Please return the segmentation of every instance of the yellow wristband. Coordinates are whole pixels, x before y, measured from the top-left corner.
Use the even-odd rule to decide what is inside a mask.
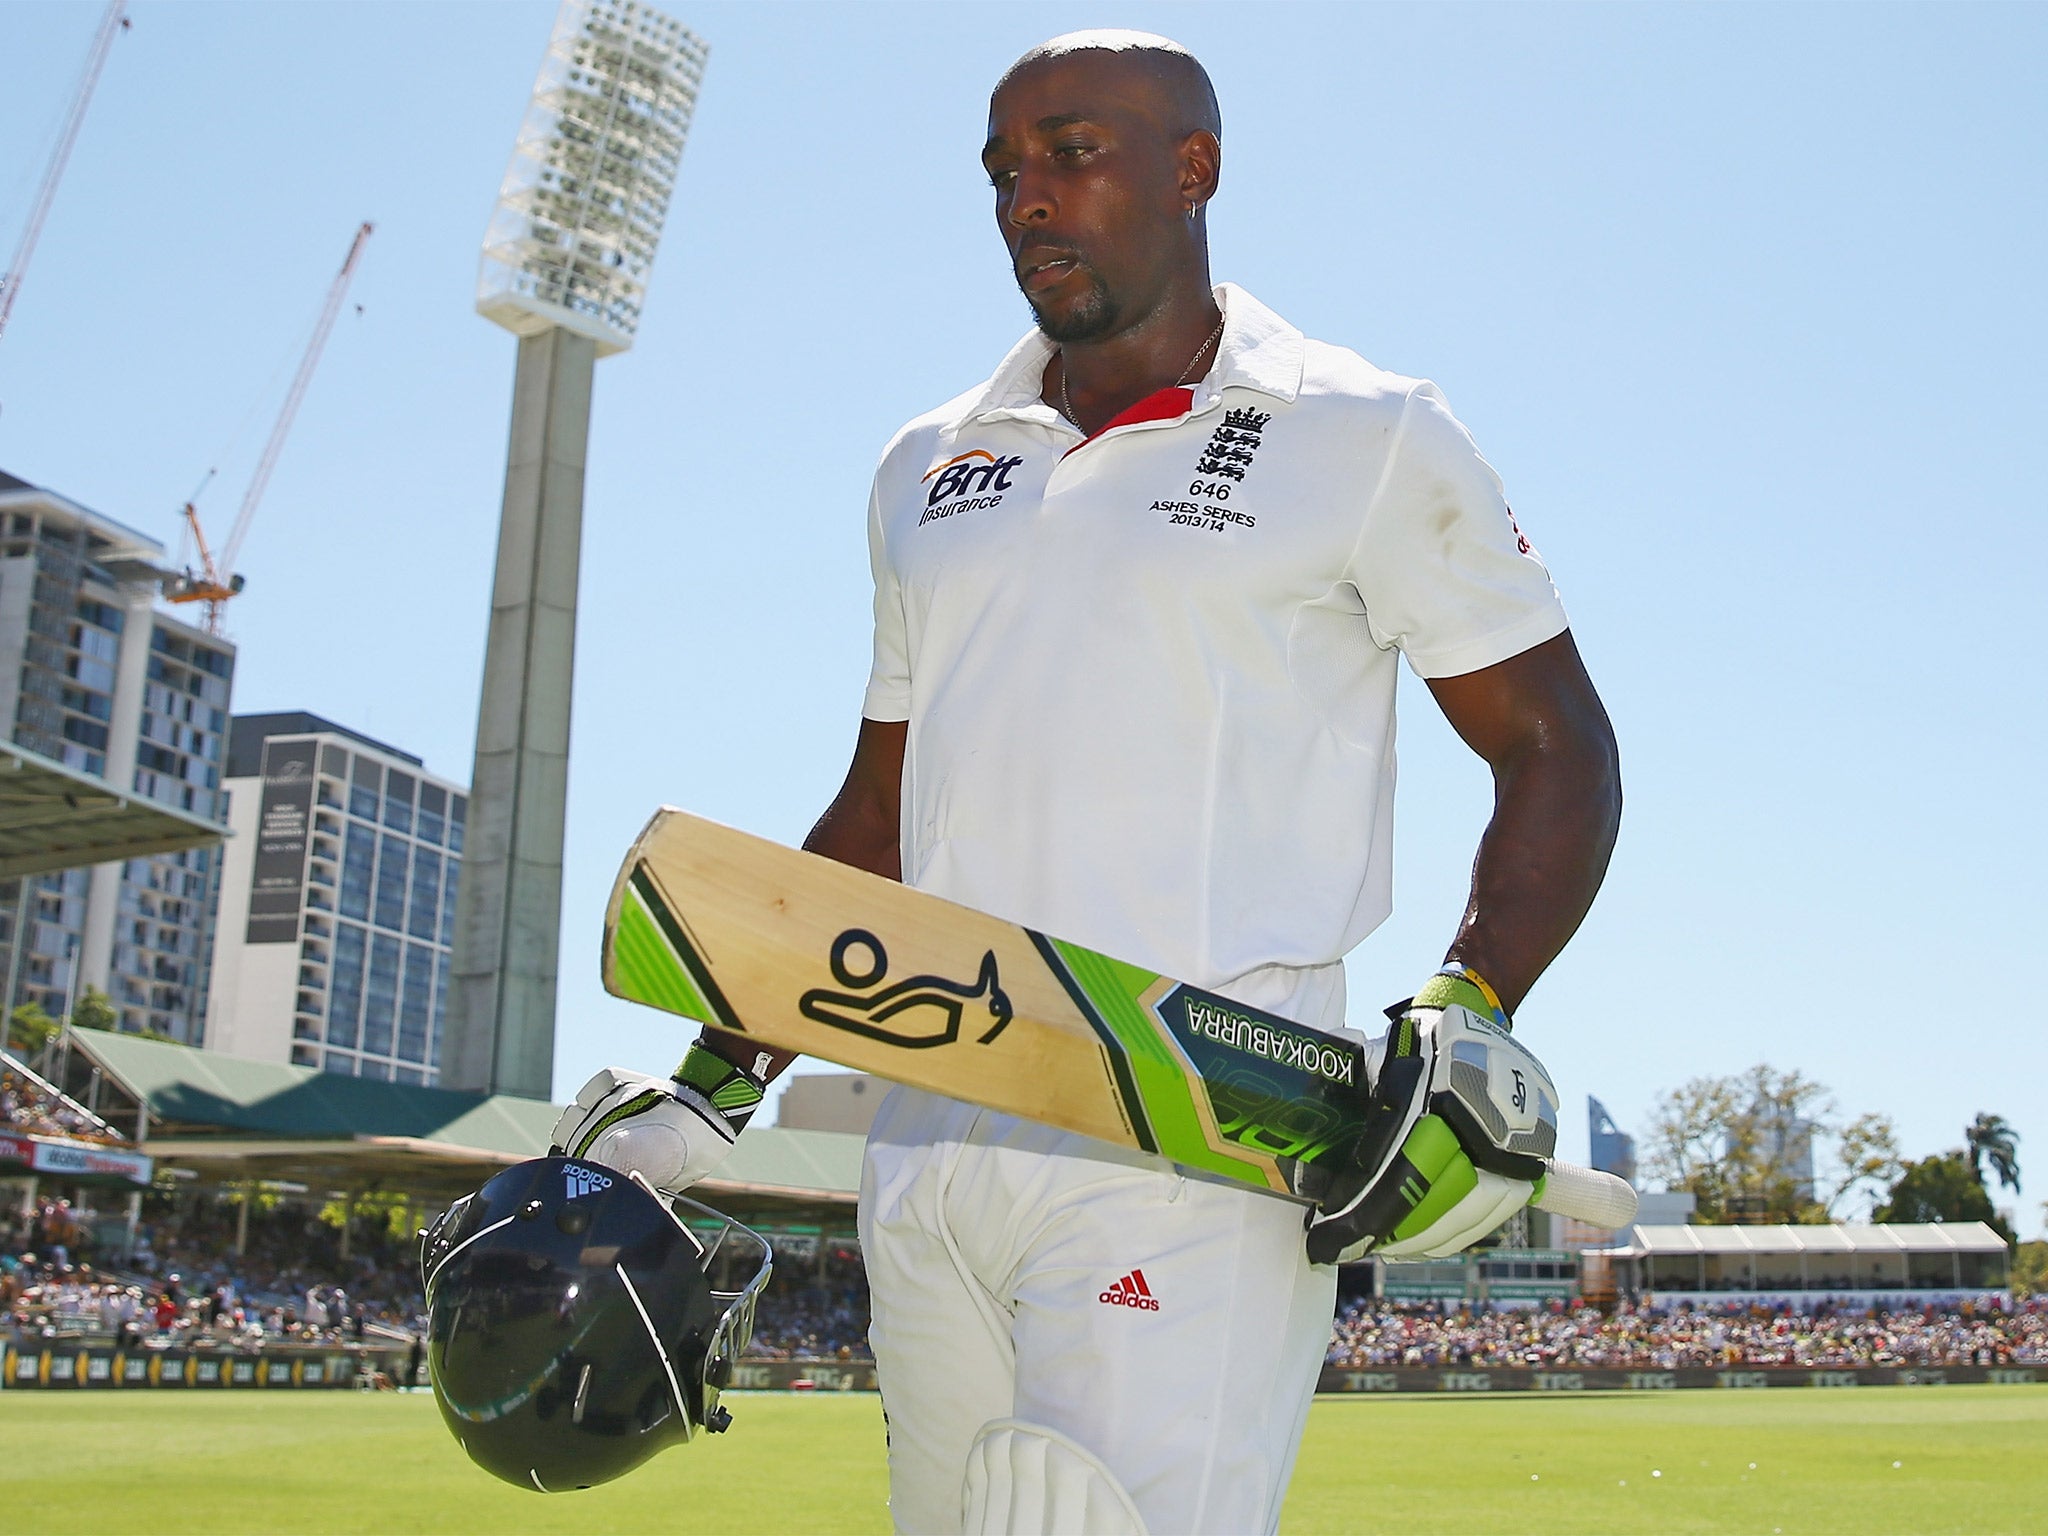
[[[1476,970],[1459,962],[1447,962],[1417,995],[1415,1001],[1417,1005],[1440,1007],[1456,1003],[1484,1016],[1502,1029],[1512,1030],[1512,1021],[1495,990]]]

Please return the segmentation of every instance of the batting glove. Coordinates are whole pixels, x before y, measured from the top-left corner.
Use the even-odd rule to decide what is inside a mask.
[[[560,1116],[553,1133],[555,1152],[588,1160],[627,1174],[638,1173],[659,1191],[675,1195],[701,1180],[721,1164],[764,1096],[765,1084],[698,1043],[693,1046],[670,1079],[609,1067],[594,1074]]]
[[[1528,1203],[1556,1144],[1556,1090],[1544,1066],[1511,1035],[1508,1017],[1483,981],[1461,967],[1441,971],[1411,1000],[1386,1010],[1393,1029],[1367,1048],[1376,1118],[1354,1157],[1354,1173],[1330,1190],[1308,1230],[1308,1253],[1314,1263],[1347,1263],[1371,1253],[1394,1259],[1437,1257],[1461,1252]]]

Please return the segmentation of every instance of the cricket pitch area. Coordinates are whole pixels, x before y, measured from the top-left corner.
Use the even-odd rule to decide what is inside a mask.
[[[2025,1386],[1945,1386],[1478,1397],[1320,1398],[1314,1407],[1282,1527],[1285,1533],[1414,1532],[2048,1532],[2048,1390]],[[9,1529],[171,1533],[575,1533],[884,1533],[888,1528],[880,1403],[871,1395],[733,1394],[734,1430],[673,1450],[616,1485],[547,1497],[501,1485],[467,1463],[425,1394],[268,1393],[0,1392],[0,1502]]]

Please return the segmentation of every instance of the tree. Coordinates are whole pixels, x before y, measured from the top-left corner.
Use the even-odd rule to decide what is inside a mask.
[[[1839,1214],[1853,1195],[1864,1194],[1873,1205],[1879,1192],[1895,1181],[1903,1167],[1894,1126],[1887,1116],[1868,1112],[1840,1128],[1836,1135],[1833,1178],[1822,1204],[1831,1216]]]
[[[1963,1150],[1957,1149],[1906,1164],[1887,1201],[1875,1209],[1875,1219],[1881,1222],[1986,1222],[2010,1244],[2015,1240],[2011,1227],[1993,1207],[1989,1193]]]
[[[318,1215],[322,1223],[337,1230],[352,1223],[369,1222],[372,1231],[381,1230],[386,1239],[396,1242],[410,1238],[421,1225],[421,1212],[409,1193],[368,1189],[326,1201]]]
[[[2034,1240],[2018,1244],[2013,1255],[2011,1274],[2011,1287],[2015,1296],[2025,1298],[2048,1293],[2048,1241]]]
[[[13,1010],[8,1020],[7,1037],[9,1048],[23,1055],[28,1055],[40,1050],[57,1035],[61,1027],[37,1002],[29,1001]]]
[[[2017,1193],[2021,1189],[2015,1148],[2019,1135],[2001,1116],[1980,1112],[1966,1131],[1966,1153],[1973,1173],[1981,1183],[1983,1179],[1983,1162],[1988,1160],[2001,1185]]]
[[[1697,1078],[1657,1100],[1645,1162],[1646,1172],[1663,1177],[1667,1188],[1692,1192],[1702,1221],[1814,1222],[1835,1219],[1859,1195],[1872,1196],[1895,1180],[1900,1164],[1895,1132],[1887,1117],[1867,1113],[1845,1123],[1837,1119],[1833,1097],[1824,1086],[1795,1070],[1782,1073],[1762,1063],[1738,1075]],[[1824,1160],[1815,1156],[1817,1141],[1832,1142],[1832,1155]]]
[[[69,1020],[75,1028],[111,1031],[118,1026],[119,1016],[106,994],[96,987],[88,985],[75,1000]]]

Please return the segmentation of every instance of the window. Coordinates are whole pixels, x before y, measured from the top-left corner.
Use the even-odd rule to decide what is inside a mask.
[[[349,807],[350,813],[374,822],[378,818],[382,787],[382,770],[375,762],[357,755],[353,760]]]
[[[77,616],[85,621],[117,634],[122,630],[125,616],[120,609],[88,597],[81,596],[76,606]]]
[[[394,937],[380,933],[372,936],[366,989],[362,1045],[364,1051],[384,1055],[390,1054],[397,1001],[401,943]]]
[[[438,1068],[444,1029],[447,998],[449,986],[449,955],[445,951],[437,956],[436,967],[436,985],[432,1021],[430,1064]]]
[[[438,901],[442,859],[439,854],[425,848],[416,848],[413,853],[413,862],[408,933],[413,937],[431,940],[435,938],[438,927]]]
[[[64,719],[63,734],[66,739],[80,743],[102,752],[108,747],[109,734],[107,726],[75,716],[69,716]]]
[[[67,673],[87,688],[111,694],[114,684],[114,670],[112,665],[83,656],[78,656],[70,659],[66,666]]]
[[[384,801],[384,823],[395,831],[409,833],[412,827],[415,780],[411,776],[395,770],[388,771]]]
[[[397,1056],[407,1060],[423,1063],[427,1060],[432,1011],[432,993],[435,957],[432,950],[423,945],[407,944],[405,956],[404,989],[401,1008]]]
[[[422,840],[438,844],[444,842],[445,830],[446,793],[440,787],[423,783],[420,788],[417,834]]]
[[[357,1044],[363,987],[366,935],[365,930],[354,924],[344,922],[337,925],[327,1027],[328,1044],[353,1048]]]
[[[322,744],[319,753],[319,765],[321,773],[339,779],[345,779],[347,775],[347,753],[338,747],[330,744]],[[216,725],[213,729],[217,731],[221,728]]]
[[[450,799],[447,845],[452,852],[460,853],[464,848],[467,801],[465,796],[456,793]]]
[[[360,823],[351,822],[347,830],[339,901],[340,911],[345,916],[361,919],[368,919],[376,840],[376,834]]]
[[[106,695],[64,685],[61,689],[61,701],[66,708],[102,720],[109,720],[111,716],[111,700]],[[149,717],[145,713],[143,730],[147,734]]]
[[[407,879],[409,847],[404,839],[387,834],[382,837],[375,892],[375,920],[378,926],[398,930],[403,926]]]
[[[72,625],[69,637],[73,645],[82,653],[111,663],[118,658],[119,643],[113,636],[86,625]]]
[[[452,946],[453,942],[458,890],[461,871],[460,860],[451,857],[446,864],[445,880],[440,911],[439,942],[445,946]]]

